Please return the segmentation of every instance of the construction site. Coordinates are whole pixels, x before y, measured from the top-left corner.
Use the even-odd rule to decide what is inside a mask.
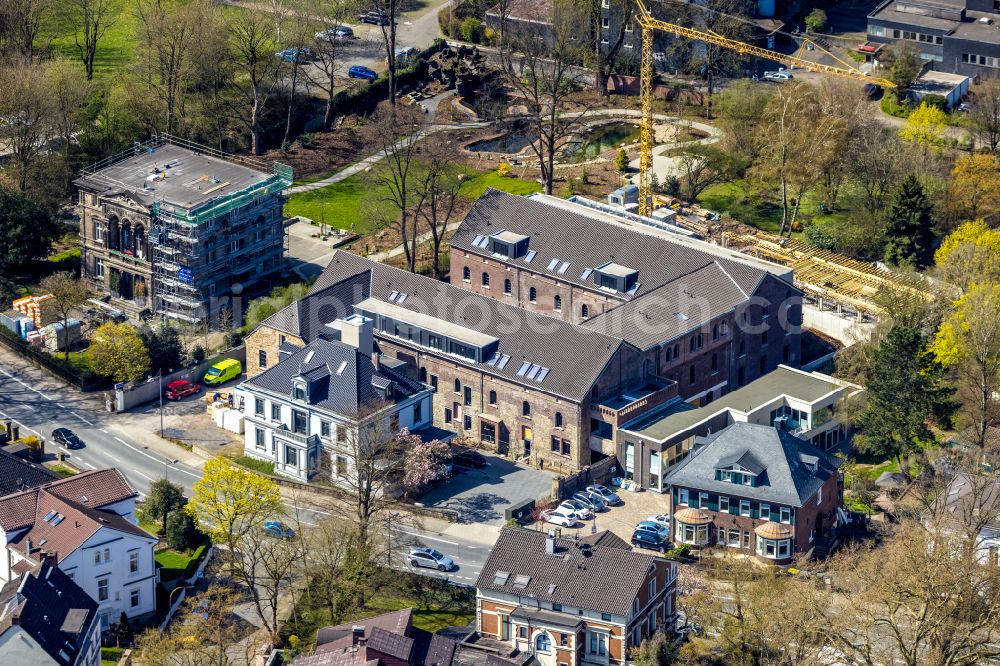
[[[159,316],[199,326],[234,305],[230,297],[248,293],[281,269],[284,247],[282,220],[283,191],[292,181],[291,167],[231,155],[163,134],[83,170],[76,180],[79,196],[82,275],[110,307],[120,309],[125,315],[140,317]]]

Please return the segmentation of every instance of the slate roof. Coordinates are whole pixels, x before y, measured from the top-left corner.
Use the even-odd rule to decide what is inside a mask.
[[[325,325],[335,320],[344,318],[353,312],[352,305],[366,299],[370,292],[370,271],[363,271],[349,279],[318,289],[315,283],[309,293],[318,298],[303,298],[290,304],[267,319],[267,325],[271,328],[311,341],[324,330]],[[321,275],[317,283],[322,279]]]
[[[393,292],[407,295],[402,304],[397,300],[394,305],[417,314],[428,315],[499,339],[499,352],[512,357],[503,369],[448,354],[448,359],[460,365],[473,366],[487,373],[515,383],[577,401],[583,400],[607,364],[622,345],[622,340],[581,326],[505,304],[429,278],[404,271],[343,251],[336,251],[328,266],[314,284],[308,297],[323,300],[327,289],[346,280],[357,282],[359,275],[370,271],[370,297],[389,304]],[[518,375],[519,366],[526,361],[551,369],[542,383]],[[375,337],[394,338],[376,329]],[[270,318],[261,325],[270,326]]]
[[[451,666],[458,643],[450,638],[412,627],[412,609],[404,609],[340,625],[318,629],[316,641],[317,647],[314,655],[298,658],[292,663],[296,666],[374,666],[383,663],[383,657],[389,657],[394,662],[400,660],[416,666]],[[361,636],[355,636],[354,627],[362,628]]]
[[[97,619],[97,603],[61,570],[43,562],[21,578],[6,585],[0,593],[0,637],[16,624],[36,641],[55,663],[67,666],[76,663],[79,652]]]
[[[715,434],[701,440],[705,444],[697,448],[665,477],[664,484],[738,496],[759,501],[801,507],[841,465],[841,460],[784,431],[779,431],[773,427],[739,422],[731,425]],[[729,482],[715,480],[715,470],[734,461],[746,462],[750,465],[764,466],[759,486],[735,485]],[[808,467],[809,462],[815,463],[815,472]]]
[[[129,485],[119,470],[112,468],[108,469],[84,472],[64,479],[58,479],[40,487],[50,494],[94,508],[99,508],[131,498],[136,497],[136,493]],[[0,497],[0,526],[7,531],[32,524],[35,515],[37,499],[37,488]]]
[[[402,373],[385,366],[376,369],[372,360],[348,344],[322,338],[317,338],[307,345],[256,376],[246,381],[246,385],[261,388],[287,396],[292,394],[293,379],[300,375],[311,380],[310,403],[316,407],[341,415],[356,417],[367,407],[378,405],[382,399],[375,386],[393,385],[393,401],[399,401],[427,389],[424,385],[407,377]]]
[[[408,608],[334,626],[321,627],[317,632],[316,643],[319,646],[336,641],[346,636],[352,636],[354,627],[363,627],[366,638],[374,628],[380,628],[388,631],[405,634],[412,625],[412,609]]]
[[[523,197],[488,189],[473,206],[450,241],[453,248],[483,256],[492,256],[488,250],[472,245],[477,235],[488,236],[504,230],[530,236],[528,249],[536,253],[529,263],[524,256],[514,260],[500,259],[496,260],[544,274],[551,274],[564,281],[594,289],[597,285],[582,276],[586,269],[595,269],[610,261],[638,271],[639,288],[634,295],[616,294],[621,300],[633,300],[715,262],[719,263],[745,292],[753,293],[767,272],[786,274],[786,269],[699,241],[667,237],[636,225],[627,226],[583,207],[547,197]],[[554,258],[560,262],[552,271],[546,268]],[[571,263],[564,273],[556,273],[567,260]]]
[[[34,464],[12,455],[0,448],[0,495],[5,495],[40,486],[61,479],[59,475],[39,465]]]
[[[500,592],[626,617],[631,611],[633,601],[638,594],[654,561],[652,556],[613,546],[581,544],[570,540],[556,539],[555,555],[546,554],[546,534],[538,531],[504,527],[476,583],[477,590]],[[524,587],[514,587],[519,575],[531,578]],[[509,573],[504,583],[498,582],[497,571]]]

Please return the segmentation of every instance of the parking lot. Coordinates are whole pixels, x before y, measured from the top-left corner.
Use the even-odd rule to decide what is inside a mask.
[[[451,478],[437,485],[419,499],[419,503],[425,506],[451,510],[457,512],[459,524],[483,523],[501,526],[505,520],[505,510],[510,506],[528,499],[540,499],[551,495],[553,475],[547,472],[519,465],[501,457],[485,455],[490,465],[481,469],[467,469],[456,467]]]
[[[623,504],[596,514],[594,520],[588,521],[583,525],[574,529],[566,528],[559,528],[562,534],[568,536],[590,534],[596,526],[596,531],[609,530],[628,542],[636,524],[650,516],[664,513],[668,511],[668,496],[653,492],[646,491],[640,492],[631,492],[612,487],[611,489],[621,497]]]

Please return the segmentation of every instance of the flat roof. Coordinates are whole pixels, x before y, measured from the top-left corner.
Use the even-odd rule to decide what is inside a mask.
[[[503,230],[492,235],[492,237],[501,241],[515,244],[528,238],[528,236],[505,230]]]
[[[969,77],[930,70],[919,76],[917,80],[910,86],[910,91],[926,95],[931,94],[935,94],[947,97],[950,93],[964,85],[969,81]]]
[[[190,211],[215,198],[228,196],[252,186],[261,184],[272,178],[273,174],[230,161],[198,152],[173,144],[165,144],[155,148],[146,148],[143,152],[78,178],[77,183],[100,194],[110,195],[120,192],[131,196],[145,205],[158,201]]]
[[[445,336],[480,348],[498,341],[496,337],[426,314],[421,313],[374,298],[369,297],[356,305],[357,309],[382,315],[400,322],[411,324],[425,330]]]
[[[731,392],[702,407],[692,408],[688,403],[670,403],[663,408],[646,414],[622,426],[622,430],[656,441],[662,441],[703,421],[727,409],[732,409],[747,413],[780,397],[786,396],[808,403],[812,403],[841,388],[860,388],[848,383],[841,383],[829,376],[818,373],[810,373],[780,364],[775,370],[741,388]]]
[[[609,262],[595,269],[603,273],[619,277],[626,277],[639,271],[614,262]]]
[[[870,14],[867,17],[908,26],[922,27],[947,32],[953,30],[956,26],[960,25],[960,21],[940,18],[909,12],[897,10],[897,3],[893,2]]]
[[[953,38],[966,39],[994,44],[1000,43],[1000,16],[994,13],[967,11],[965,20],[956,27],[952,35]],[[992,19],[992,23],[982,23],[977,20],[984,17]]]

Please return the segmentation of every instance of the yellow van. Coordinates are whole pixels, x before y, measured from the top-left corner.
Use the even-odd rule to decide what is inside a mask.
[[[242,373],[242,366],[239,360],[233,359],[225,359],[214,364],[209,368],[203,378],[203,382],[208,385],[220,385],[232,379],[239,377]]]

